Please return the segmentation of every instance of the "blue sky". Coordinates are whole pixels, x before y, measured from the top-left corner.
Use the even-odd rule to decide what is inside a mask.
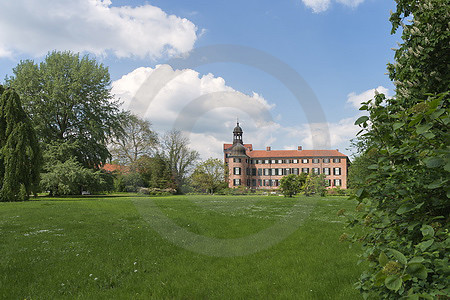
[[[359,103],[370,98],[375,90],[393,95],[393,86],[386,74],[386,64],[393,61],[393,50],[400,36],[390,36],[389,11],[395,8],[394,1],[378,0],[349,0],[223,1],[179,1],[171,0],[157,1],[43,0],[31,2],[23,0],[0,0],[0,76],[11,75],[13,67],[22,59],[42,60],[46,53],[53,50],[70,50],[90,55],[108,66],[112,77],[112,92],[124,102],[124,107],[151,121],[154,129],[161,133],[175,127],[189,134],[193,147],[205,157],[221,157],[222,142],[231,142],[231,132],[238,116],[244,131],[244,142],[253,143],[258,150],[270,145],[274,149],[289,149],[302,145],[304,149],[323,148],[337,149],[346,154],[352,154],[346,149],[358,130],[353,123],[360,113],[357,109]],[[234,53],[239,62],[226,61],[195,65],[183,70],[167,65],[174,57],[190,63],[189,52],[209,46],[207,56],[212,56],[224,49],[222,45],[231,45],[238,53],[241,45],[255,52],[256,69],[244,55]],[[315,93],[316,101],[305,96],[301,106],[287,86],[274,77],[274,73],[284,70],[280,65],[267,66],[272,61],[263,59],[259,51],[271,58],[282,61],[304,79],[303,83]],[[304,112],[323,110],[324,118],[313,119]],[[155,83],[161,80],[166,83],[155,92]]]

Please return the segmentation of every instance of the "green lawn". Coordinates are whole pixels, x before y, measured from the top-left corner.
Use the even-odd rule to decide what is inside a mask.
[[[288,198],[269,196],[178,196],[155,198],[119,196],[104,197],[47,198],[21,203],[0,203],[0,299],[109,299],[113,298],[128,299],[166,298],[187,299],[249,299],[293,298],[298,299],[360,299],[353,285],[362,270],[357,264],[357,249],[339,241],[339,235],[348,231],[342,218],[335,213],[341,208],[353,210],[355,204],[341,197],[316,198],[312,197]]]

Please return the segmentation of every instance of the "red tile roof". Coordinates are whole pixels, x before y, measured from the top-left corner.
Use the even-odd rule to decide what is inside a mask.
[[[252,151],[247,151],[247,155],[251,158],[284,158],[307,157],[348,157],[336,150],[273,150],[269,151],[263,150],[254,150]]]
[[[115,172],[128,173],[130,170],[131,169],[127,166],[123,166],[116,164],[107,164],[109,163],[105,164],[100,168],[102,169],[109,172]]]

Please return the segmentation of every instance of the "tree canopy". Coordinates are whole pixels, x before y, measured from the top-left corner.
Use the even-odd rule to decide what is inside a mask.
[[[108,69],[87,56],[80,57],[80,55],[70,52],[59,52],[55,51],[48,54],[40,65],[30,60],[21,61],[13,70],[14,75],[7,79],[7,84],[14,88],[22,99],[24,109],[31,117],[39,139],[45,144],[70,142],[76,145],[72,153],[83,166],[94,168],[106,162],[109,154],[106,144],[108,137],[121,130],[121,114],[118,101],[114,100],[110,92],[110,77]]]
[[[205,161],[197,165],[191,177],[191,182],[194,187],[198,190],[204,192],[215,193],[219,189],[226,187],[225,176],[225,170],[223,161],[219,159],[210,158]]]
[[[306,179],[306,174],[304,173],[299,174],[301,175],[291,174],[282,177],[280,181],[280,187],[282,192],[285,197],[292,197],[301,191],[305,183]]]

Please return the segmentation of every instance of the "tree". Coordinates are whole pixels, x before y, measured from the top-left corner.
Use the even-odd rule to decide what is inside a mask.
[[[42,190],[49,191],[51,196],[58,195],[79,195],[84,191],[88,191],[92,193],[100,191],[108,191],[113,189],[113,180],[110,174],[105,173],[100,170],[95,171],[85,167],[78,162],[74,156],[66,155],[71,152],[77,146],[69,142],[61,143],[51,143],[47,145],[44,154],[44,161],[40,184]]]
[[[303,188],[306,196],[309,196],[313,194],[317,194],[321,196],[325,196],[326,191],[326,187],[325,174],[318,174],[312,173],[307,176],[306,179],[305,183]]]
[[[189,173],[194,165],[195,161],[199,160],[199,153],[194,150],[190,150],[188,146],[189,144],[189,139],[183,135],[181,131],[177,130],[171,130],[164,135],[161,141],[162,148],[164,157],[168,164],[172,172],[177,188],[178,192],[181,192],[181,187],[185,181],[186,178]]]
[[[364,143],[361,148],[362,153],[372,159],[372,164],[368,166],[354,197],[360,202],[358,206],[359,216],[350,216],[350,224],[365,226],[364,235],[354,238],[362,242],[369,269],[360,277],[359,288],[365,297],[389,299],[433,299],[450,297],[448,274],[450,191],[448,181],[450,177],[450,151],[448,125],[450,121],[449,106],[449,86],[450,38],[448,1],[434,0],[415,1],[411,0],[397,0],[397,10],[392,15],[393,32],[402,27],[403,42],[395,54],[396,63],[388,65],[389,75],[396,86],[396,96],[390,100],[381,94],[362,105],[361,110],[368,111],[368,116],[361,117],[355,123],[363,128]],[[411,17],[411,21],[404,21],[406,17]]]
[[[226,184],[224,176],[225,174],[225,170],[223,162],[219,159],[210,158],[205,161],[197,165],[191,177],[191,182],[194,187],[198,190],[208,192],[212,194],[216,192],[218,189],[225,188]]]
[[[131,172],[137,172],[148,187],[153,188],[158,188],[163,189],[170,188],[174,188],[175,184],[173,179],[171,170],[168,164],[160,154],[156,154],[155,156],[151,157],[145,155],[141,156],[138,160],[134,162],[131,168]]]
[[[0,201],[20,201],[27,200],[32,192],[36,193],[39,181],[39,175],[42,158],[38,142],[30,119],[25,112],[22,107],[19,95],[12,89],[5,89],[0,85]]]
[[[130,165],[137,161],[143,155],[151,156],[155,151],[157,144],[157,136],[155,132],[151,130],[151,122],[142,119],[135,115],[131,115],[124,119],[124,126],[123,124],[124,133],[115,138],[112,139],[111,144],[110,151],[113,157],[113,159],[124,165]]]
[[[291,174],[289,175],[283,176],[280,181],[280,187],[282,192],[285,197],[292,197],[301,191],[303,186],[305,183],[306,179],[306,175],[305,173],[301,173],[300,175]]]
[[[22,99],[25,111],[31,116],[39,139],[45,144],[70,142],[76,144],[73,154],[82,165],[86,167],[95,168],[103,164],[110,155],[106,146],[107,138],[116,132],[120,132],[122,114],[119,108],[119,102],[114,100],[110,92],[110,76],[107,68],[86,56],[81,57],[77,54],[70,52],[54,52],[48,54],[43,62],[36,64],[30,60],[21,61],[13,70],[14,76],[7,79],[7,83],[15,89]]]

